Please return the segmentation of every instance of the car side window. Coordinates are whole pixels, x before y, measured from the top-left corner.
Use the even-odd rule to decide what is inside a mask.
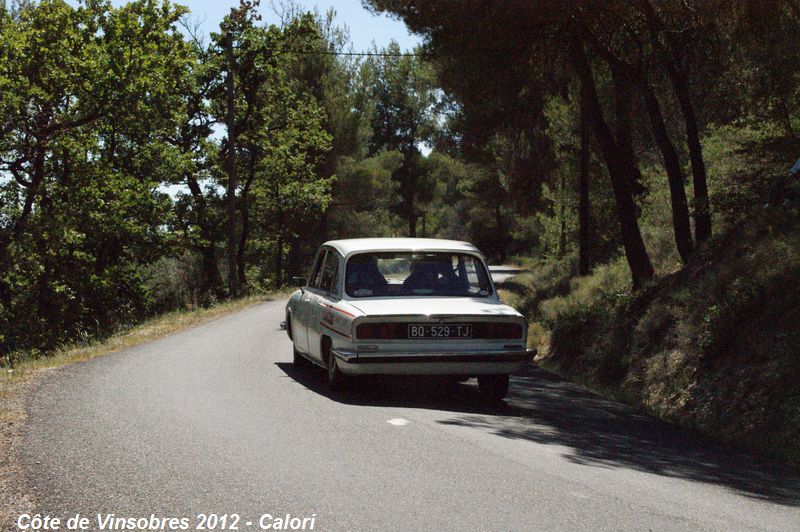
[[[325,291],[331,293],[336,293],[338,273],[338,262],[339,264],[338,256],[335,252],[329,251],[327,257],[323,272],[320,288]]]
[[[308,288],[315,288],[319,286],[319,282],[321,277],[322,269],[327,250],[321,249],[319,253],[313,270],[308,283]]]

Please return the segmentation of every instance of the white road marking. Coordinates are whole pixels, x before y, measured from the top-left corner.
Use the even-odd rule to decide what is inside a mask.
[[[402,426],[406,425],[410,423],[407,419],[401,418],[395,418],[387,420],[387,423],[397,426]]]

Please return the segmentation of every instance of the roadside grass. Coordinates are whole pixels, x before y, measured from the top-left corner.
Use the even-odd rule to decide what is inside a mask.
[[[637,293],[631,290],[627,266],[621,257],[595,267],[589,276],[578,277],[570,268],[552,261],[528,268],[528,273],[513,277],[504,285],[503,300],[522,311],[529,319],[529,345],[538,348],[537,362],[544,367],[612,399],[621,401],[658,417],[698,431],[713,438],[800,466],[800,326],[800,237],[798,212],[757,213],[724,229],[683,268],[676,262],[668,229],[648,227],[649,247],[658,274],[655,280]]]

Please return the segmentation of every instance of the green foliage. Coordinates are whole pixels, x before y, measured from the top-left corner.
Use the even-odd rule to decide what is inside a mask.
[[[175,310],[190,309],[208,305],[214,301],[208,299],[211,295],[203,291],[195,280],[202,274],[202,267],[200,257],[188,251],[181,257],[164,256],[152,263],[142,267],[141,275],[146,297],[147,306],[155,315]]]
[[[102,334],[136,321],[150,312],[139,268],[163,252],[170,240],[163,226],[170,221],[170,198],[156,190],[165,171],[152,138],[142,132],[140,116],[148,116],[151,123],[169,119],[164,99],[168,98],[173,72],[181,67],[185,48],[173,25],[183,9],[150,1],[133,2],[119,9],[95,3],[75,8],[56,0],[23,5],[12,20],[3,16],[4,31],[0,32],[0,90],[5,122],[0,134],[0,160],[10,178],[2,187],[0,242],[0,295],[5,324],[1,351],[30,347],[49,349],[70,337]]]
[[[382,151],[371,157],[359,160],[347,156],[340,160],[336,186],[338,192],[329,212],[329,234],[332,238],[396,236],[403,234],[402,221],[390,210],[398,192],[398,184],[391,178],[402,162],[402,154],[398,151]]]
[[[155,313],[216,301],[221,283],[216,250],[221,234],[221,202],[214,182],[222,183],[212,125],[225,70],[217,50],[186,41],[174,26],[186,9],[153,0],[134,1],[116,9],[103,2],[74,7],[57,0],[22,5],[13,15],[0,10],[0,109],[3,113],[0,140],[0,353],[29,348],[47,351],[72,338],[104,336]],[[333,175],[324,172],[324,163],[331,146],[331,136],[325,129],[326,114],[311,90],[296,75],[294,58],[276,52],[290,42],[302,48],[304,40],[319,39],[314,17],[300,16],[283,28],[258,26],[243,10],[224,22],[224,28],[238,33],[237,80],[238,164],[245,176],[239,191],[242,216],[241,234],[245,275],[269,253],[287,254],[279,243],[306,239],[329,204]],[[186,185],[190,190],[173,198],[161,191],[162,185]],[[250,220],[251,246],[244,218],[248,209],[256,209]],[[260,280],[270,277],[270,271],[261,271]]]
[[[763,122],[751,118],[724,125],[710,127],[707,135],[704,140],[704,146],[710,162],[709,167],[712,201],[716,211],[728,222],[740,221],[750,216],[766,202],[770,186],[778,175],[786,173],[798,156],[793,142],[787,142],[784,131],[777,125],[771,121]]]
[[[408,223],[408,236],[416,236],[418,219],[423,212],[422,206],[430,196],[432,188],[430,180],[425,179],[426,169],[420,149],[420,144],[430,139],[435,128],[434,109],[437,99],[434,82],[434,74],[431,65],[411,55],[401,55],[399,45],[393,41],[384,49],[375,51],[378,55],[370,56],[363,68],[363,74],[374,108],[371,123],[373,133],[369,141],[369,153],[373,155],[384,150],[399,151],[403,159],[391,177],[398,183],[399,196],[392,206],[392,211]]]

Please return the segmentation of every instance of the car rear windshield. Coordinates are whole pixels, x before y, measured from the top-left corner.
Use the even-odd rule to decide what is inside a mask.
[[[432,296],[486,297],[493,294],[487,271],[481,259],[473,255],[460,253],[442,252],[370,252],[354,255],[348,259],[346,267],[345,288],[348,295],[355,297]]]

